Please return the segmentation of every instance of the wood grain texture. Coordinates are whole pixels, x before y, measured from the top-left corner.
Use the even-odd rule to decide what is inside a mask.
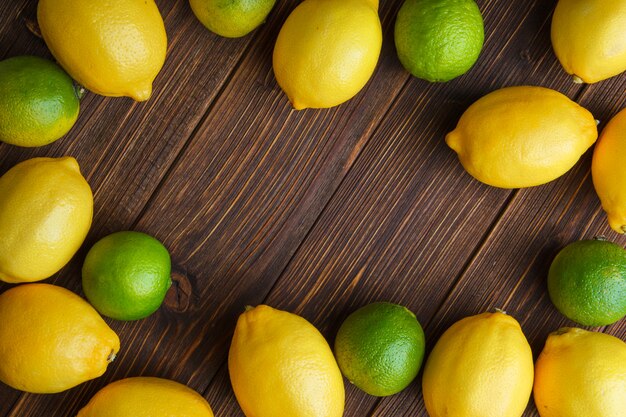
[[[626,105],[626,74],[586,88],[572,84],[555,59],[549,40],[550,17],[556,1],[507,2],[500,0],[478,0],[486,25],[486,45],[478,64],[466,75],[446,84],[430,84],[411,77],[400,67],[393,44],[393,24],[402,0],[382,0],[380,10],[384,31],[384,45],[378,69],[367,87],[350,102],[333,109],[293,111],[274,80],[271,65],[272,48],[280,26],[299,0],[279,2],[264,25],[245,39],[224,39],[207,32],[193,16],[186,0],[157,0],[169,35],[168,58],[149,102],[141,104],[89,94],[82,102],[80,120],[67,137],[47,147],[30,150],[0,145],[0,174],[21,160],[36,156],[75,155],[95,192],[96,211],[93,228],[80,254],[51,281],[80,293],[80,267],[86,251],[96,239],[116,230],[135,229],[152,234],[164,242],[172,254],[174,284],[162,309],[146,320],[125,323],[108,321],[123,339],[120,356],[103,377],[58,395],[21,394],[0,383],[0,417],[73,416],[102,385],[125,376],[150,375],[176,379],[203,393],[219,416],[242,416],[231,389],[225,359],[236,318],[246,304],[266,303],[301,314],[319,327],[331,343],[341,321],[356,308],[374,300],[389,300],[409,306],[425,327],[429,349],[442,331],[459,318],[499,306],[520,320],[537,355],[548,332],[568,323],[549,303],[544,276],[555,252],[572,240],[603,233],[624,245],[626,241],[609,230],[589,178],[590,152],[565,176],[547,185],[519,191],[501,190],[482,185],[468,176],[442,140],[468,105],[485,93],[504,86],[528,84],[552,87],[585,104],[602,122]],[[34,16],[36,0],[19,0],[0,4],[0,58],[27,53],[49,56],[42,41],[28,32],[23,21]],[[380,400],[347,386],[346,417],[426,416],[417,380],[401,394]],[[604,330],[625,339],[626,325],[623,321]],[[524,416],[537,416],[531,405]]]

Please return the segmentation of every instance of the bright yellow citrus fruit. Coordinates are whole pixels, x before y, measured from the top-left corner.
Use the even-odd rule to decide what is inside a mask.
[[[364,0],[304,0],[289,16],[281,29],[276,42],[273,55],[273,68],[278,83],[288,97],[295,109],[332,107],[341,104],[356,95],[365,85],[372,75],[377,64],[382,45],[382,32],[377,10],[377,2]]]
[[[188,387],[177,382],[165,379],[152,377],[134,377],[124,379],[111,383],[100,390],[78,414],[77,417],[209,417],[215,416],[208,403],[200,394]]]
[[[24,284],[10,289],[0,296],[0,369],[0,380],[15,389],[35,393],[57,393],[102,375],[119,350],[120,342],[118,337],[91,306],[77,295],[66,289],[48,284]]]
[[[567,73],[573,75],[576,82],[594,83],[611,77],[626,71],[626,3],[622,0],[559,0],[552,19],[551,36],[553,48],[559,60]]]
[[[167,39],[163,21],[158,9],[153,0],[112,0],[102,1],[80,0],[39,0],[37,13],[39,24],[44,40],[54,56],[70,75],[86,88],[98,94],[109,96],[128,96],[138,101],[148,100],[152,91],[152,83],[164,64],[167,46]]]
[[[534,398],[540,417],[623,417],[626,409],[626,342],[607,334],[588,331],[576,328],[564,328],[549,335],[544,348],[537,361],[534,388]]]
[[[194,13],[200,22],[211,31],[221,36],[232,38],[238,38],[246,35],[263,23],[274,6],[277,0],[189,0],[190,5]]]
[[[533,380],[533,359],[531,349],[517,321],[512,317],[500,312],[482,314],[465,318],[455,323],[444,333],[436,344],[426,363],[423,378],[423,394],[426,407],[430,417],[484,417],[488,416],[509,417],[520,417],[523,413],[531,395]]]
[[[461,117],[455,129],[446,136],[446,142],[458,155],[460,161],[467,172],[480,181],[493,186],[504,188],[521,188],[543,184],[555,179],[567,172],[597,139],[596,123],[591,113],[559,92],[543,87],[521,86],[500,89],[486,95],[470,106]]]
[[[237,399],[245,415],[249,417],[274,417],[278,416],[301,417],[339,417],[343,415],[345,394],[342,376],[329,345],[317,329],[302,317],[264,305],[254,308],[250,308],[239,317],[229,352],[228,363],[231,382]]]
[[[0,140],[13,145],[27,147],[43,146],[53,142],[66,134],[72,127],[76,121],[79,113],[79,93],[75,87],[73,81],[67,73],[54,62],[34,56],[19,56],[10,58],[0,62]]]
[[[81,175],[77,161],[71,157],[61,158],[34,158],[18,164],[5,173],[0,179],[0,280],[13,283],[38,281],[49,277],[61,269],[73,256],[82,244],[90,228],[93,211],[93,196],[88,183]]]
[[[626,109],[623,109],[608,123],[602,132],[595,148],[592,163],[592,174],[594,187],[601,201],[603,209],[607,214],[609,224],[613,230],[620,234],[626,232],[626,166],[622,157],[626,152]]]

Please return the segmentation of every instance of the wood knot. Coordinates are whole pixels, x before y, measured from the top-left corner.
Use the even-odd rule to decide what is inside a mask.
[[[170,310],[179,313],[186,312],[189,308],[191,303],[193,290],[188,275],[184,270],[174,267],[172,270],[171,276],[172,284],[166,295],[164,302],[165,307]]]

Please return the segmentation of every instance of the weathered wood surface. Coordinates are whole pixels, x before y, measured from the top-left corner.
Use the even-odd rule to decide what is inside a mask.
[[[157,0],[169,37],[168,61],[156,81],[154,96],[144,104],[88,94],[81,104],[80,120],[67,137],[47,147],[30,150],[0,145],[0,174],[18,162],[34,156],[74,155],[95,192],[95,224],[81,252],[51,281],[80,293],[80,267],[86,251],[96,240],[113,231],[133,229],[147,232],[162,240],[172,253],[175,283],[163,307],[149,319],[130,323],[108,321],[122,339],[122,353],[103,377],[58,395],[26,395],[0,384],[0,416],[73,416],[101,386],[126,376],[151,375],[177,379],[206,395],[218,416],[241,416],[229,383],[225,359],[236,318],[246,304],[266,303],[301,314],[318,326],[331,342],[341,321],[355,308],[377,299],[407,304],[425,327],[429,349],[446,328],[461,317],[499,306],[520,320],[537,356],[548,333],[569,322],[554,309],[547,296],[545,278],[550,261],[558,250],[570,241],[602,234],[624,245],[626,240],[609,230],[589,177],[590,152],[566,175],[548,185],[522,190],[500,190],[479,183],[466,174],[442,139],[468,105],[487,92],[504,86],[530,84],[554,88],[577,100],[604,122],[626,105],[626,74],[585,88],[569,82],[550,48],[549,25],[555,1],[510,2],[499,0],[478,0],[486,25],[486,45],[478,63],[467,75],[446,84],[430,84],[411,77],[399,65],[393,44],[393,25],[401,0],[382,0],[380,10],[385,39],[380,64],[368,86],[351,101],[334,109],[293,111],[272,76],[271,53],[279,27],[298,1],[279,2],[264,25],[252,35],[235,41],[208,33],[196,20],[185,0]],[[44,44],[26,29],[25,21],[35,19],[36,0],[18,0],[0,4],[0,58],[24,54],[49,55]],[[420,396],[419,379],[397,396],[377,400],[348,385],[346,416],[427,416]],[[625,321],[603,330],[626,339]],[[531,403],[525,416],[537,415]]]

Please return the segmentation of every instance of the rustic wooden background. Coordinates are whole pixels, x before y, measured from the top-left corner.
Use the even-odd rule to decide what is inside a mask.
[[[568,242],[601,234],[624,245],[626,240],[609,229],[591,183],[589,151],[568,174],[546,185],[522,190],[502,190],[481,184],[466,174],[443,139],[462,113],[476,98],[503,86],[531,84],[555,88],[589,109],[603,124],[626,105],[626,74],[590,86],[574,85],[560,67],[550,46],[549,27],[556,0],[478,0],[486,25],[485,47],[476,66],[467,74],[446,84],[432,84],[409,76],[398,62],[393,42],[393,24],[402,0],[383,0],[380,7],[385,39],[378,69],[366,88],[349,102],[333,109],[294,111],[274,80],[270,58],[279,27],[298,2],[280,0],[264,25],[249,36],[237,40],[221,38],[207,31],[194,17],[186,0],[158,0],[169,38],[168,58],[148,102],[139,104],[125,98],[105,98],[90,93],[83,99],[78,123],[66,137],[49,146],[32,150],[0,145],[0,175],[18,162],[36,156],[75,156],[95,193],[95,223],[83,248],[68,266],[49,281],[80,293],[80,269],[86,250],[98,239],[116,230],[141,230],[158,237],[171,250],[175,284],[162,308],[150,318],[136,322],[107,321],[121,335],[122,352],[103,377],[57,395],[27,395],[0,384],[0,416],[74,416],[95,392],[109,382],[128,376],[145,375],[167,377],[187,384],[207,397],[217,416],[242,416],[230,387],[225,359],[236,318],[246,305],[265,303],[303,315],[318,327],[331,342],[340,323],[352,310],[375,300],[389,300],[410,307],[425,328],[429,349],[448,326],[462,317],[500,307],[519,320],[537,356],[549,332],[571,323],[557,312],[547,297],[546,273],[553,256]],[[24,20],[35,19],[36,0],[17,0],[0,2],[0,58],[29,54],[50,57],[44,43],[27,30]],[[347,384],[346,416],[401,417],[427,416],[421,397],[418,380],[400,394],[382,399],[369,396]],[[602,330],[626,339],[626,319]],[[525,416],[537,416],[531,401]]]

